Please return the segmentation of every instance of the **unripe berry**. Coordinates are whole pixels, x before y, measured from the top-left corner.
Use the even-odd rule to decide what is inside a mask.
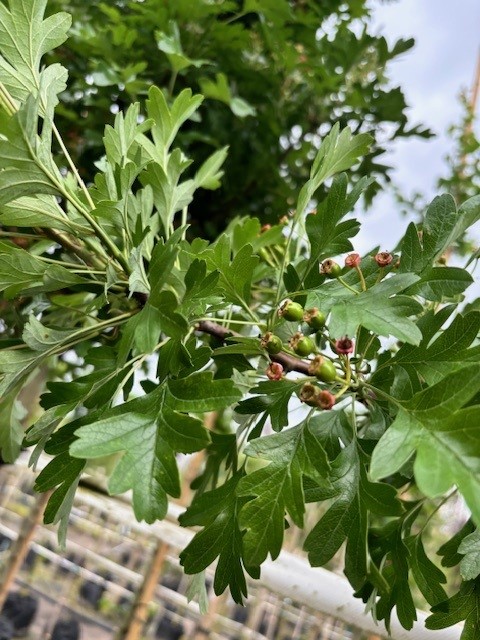
[[[376,254],[374,258],[374,259],[378,265],[378,266],[383,267],[387,266],[392,262],[393,258],[392,254],[391,254],[387,252],[381,252],[377,254]]]
[[[352,268],[358,267],[360,265],[361,259],[360,255],[357,253],[350,253],[345,259],[345,266]]]
[[[300,304],[287,299],[282,305],[278,311],[278,315],[288,321],[292,321],[301,322],[303,318],[304,310]]]
[[[314,358],[311,362],[308,369],[309,374],[314,375],[318,378],[324,382],[329,383],[334,382],[336,378],[337,374],[334,364],[330,360],[319,355]]]
[[[325,326],[326,320],[326,315],[317,308],[315,307],[305,311],[303,320],[312,328],[316,330],[320,330]]]
[[[339,354],[346,354],[353,353],[354,349],[354,344],[352,340],[346,336],[336,340],[335,345],[335,351]]]
[[[332,278],[337,278],[341,275],[342,269],[340,265],[334,261],[330,259],[323,261],[320,267],[321,273],[326,276]]]
[[[302,357],[306,357],[315,351],[315,344],[313,340],[308,336],[306,336],[299,332],[297,332],[291,339],[289,342],[290,347],[295,351],[295,353]]]
[[[277,381],[282,379],[283,375],[283,367],[280,363],[272,362],[266,370],[266,374],[269,379],[273,381]]]
[[[282,350],[283,346],[282,340],[277,336],[271,332],[267,332],[261,339],[261,346],[266,349],[269,354],[273,355],[278,354]]]

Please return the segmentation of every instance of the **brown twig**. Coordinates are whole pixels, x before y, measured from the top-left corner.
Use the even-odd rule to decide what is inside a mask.
[[[276,362],[282,365],[285,371],[296,371],[306,375],[310,375],[308,370],[309,364],[305,361],[285,353],[281,353],[274,355],[270,355],[265,352],[265,356],[268,356],[272,362]],[[227,328],[210,321],[199,321],[196,326],[196,329],[201,332],[214,336],[221,340],[225,341],[229,337],[239,337],[239,334]]]

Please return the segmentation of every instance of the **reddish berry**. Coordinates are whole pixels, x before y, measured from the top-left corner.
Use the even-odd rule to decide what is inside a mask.
[[[317,308],[315,307],[305,311],[303,319],[310,327],[316,330],[320,330],[325,326],[326,320],[326,315]]]
[[[272,362],[266,370],[266,374],[269,379],[273,381],[277,381],[282,379],[283,375],[283,367],[280,363]]]
[[[261,339],[261,346],[266,349],[269,354],[273,355],[277,354],[282,350],[283,346],[282,340],[271,332],[267,332]]]
[[[268,231],[272,228],[272,225],[270,224],[265,224],[261,227],[260,232],[262,234]]]
[[[381,252],[377,254],[376,254],[374,258],[374,259],[378,265],[378,266],[383,267],[387,266],[392,262],[393,258],[392,254],[388,252]]]
[[[303,318],[304,310],[300,304],[287,299],[282,305],[278,311],[278,315],[288,321],[292,321],[301,322]]]
[[[315,351],[315,344],[313,340],[308,336],[306,336],[299,332],[297,332],[291,339],[289,342],[290,347],[301,357],[305,357],[309,355]]]
[[[358,267],[360,264],[361,260],[361,256],[357,253],[350,253],[345,259],[345,266],[352,268]]]
[[[321,380],[328,383],[335,381],[337,374],[334,364],[328,359],[321,356],[316,356],[311,362],[308,369],[309,374],[314,375]]]
[[[336,340],[335,345],[335,349],[338,354],[348,354],[354,352],[354,345],[353,340],[345,336],[345,337]]]
[[[317,397],[318,406],[322,409],[329,410],[334,406],[336,400],[333,394],[327,390],[321,390]]]
[[[332,278],[337,278],[341,275],[342,269],[340,265],[334,261],[330,259],[323,261],[320,267],[321,273],[326,276]]]

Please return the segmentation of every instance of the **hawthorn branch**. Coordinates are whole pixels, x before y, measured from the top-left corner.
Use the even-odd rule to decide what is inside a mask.
[[[281,364],[285,371],[295,371],[306,375],[310,375],[308,369],[310,363],[285,353],[281,352],[275,355],[265,354],[271,361]],[[227,328],[210,321],[199,321],[196,326],[196,330],[214,336],[224,342],[228,337],[240,337],[240,334]]]

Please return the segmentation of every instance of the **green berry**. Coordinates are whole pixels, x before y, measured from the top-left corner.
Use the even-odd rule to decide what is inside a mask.
[[[341,266],[333,260],[329,259],[324,261],[321,265],[321,273],[326,276],[330,278],[337,278],[341,276],[342,270]]]
[[[314,341],[308,336],[306,336],[299,332],[297,332],[291,339],[289,344],[296,354],[302,357],[306,357],[315,351],[316,347]]]
[[[282,305],[278,311],[278,315],[282,317],[288,321],[292,321],[301,322],[303,319],[304,310],[302,306],[298,303],[294,302],[288,298]]]
[[[304,320],[312,329],[316,330],[320,330],[325,326],[326,320],[326,315],[317,308],[315,307],[305,311],[304,316]]]
[[[269,354],[272,355],[278,354],[283,348],[283,344],[281,338],[280,338],[271,332],[267,332],[261,339],[261,346],[266,349]]]
[[[318,371],[316,375],[321,381],[329,383],[335,381],[337,374],[335,367],[330,360],[325,359],[321,366],[320,366]]]
[[[337,374],[335,367],[332,361],[318,354],[311,362],[309,366],[309,374],[314,375],[319,379],[326,383],[330,383],[335,381]]]

